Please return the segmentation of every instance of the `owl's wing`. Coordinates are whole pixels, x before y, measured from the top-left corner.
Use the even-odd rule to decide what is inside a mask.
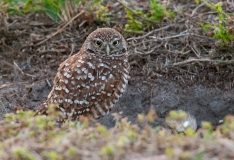
[[[127,78],[125,79],[121,77],[122,71],[117,71],[119,68],[117,67],[123,67],[119,60],[115,61],[111,60],[109,64],[107,61],[103,62],[102,59],[85,55],[76,54],[69,58],[60,65],[58,72],[54,80],[54,86],[46,102],[47,105],[51,103],[58,104],[59,108],[65,115],[72,114],[72,116],[87,115],[94,115],[94,119],[105,115],[122,94],[125,86],[119,82],[125,82]]]

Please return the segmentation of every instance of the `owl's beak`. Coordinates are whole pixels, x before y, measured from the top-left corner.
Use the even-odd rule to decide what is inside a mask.
[[[108,56],[110,53],[110,46],[107,44],[105,47],[105,51]]]

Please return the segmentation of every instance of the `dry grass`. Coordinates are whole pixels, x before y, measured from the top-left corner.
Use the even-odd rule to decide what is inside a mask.
[[[11,114],[6,115],[6,119],[1,121],[0,142],[0,155],[1,159],[74,159],[141,159],[160,159],[165,160],[174,159],[214,159],[212,158],[221,159],[223,158],[230,159],[234,158],[233,146],[234,134],[234,117],[230,116],[226,116],[224,123],[214,131],[209,123],[205,123],[203,128],[199,129],[196,133],[192,132],[185,134],[174,134],[171,130],[159,127],[153,128],[149,125],[147,121],[152,119],[155,115],[150,113],[144,117],[145,121],[141,121],[141,127],[134,124],[130,124],[126,119],[120,119],[119,115],[115,115],[116,121],[116,127],[109,129],[99,124],[89,123],[88,119],[84,118],[79,123],[68,122],[59,127],[56,124],[53,120],[55,115],[33,117],[34,112],[25,112],[19,111],[17,115]]]

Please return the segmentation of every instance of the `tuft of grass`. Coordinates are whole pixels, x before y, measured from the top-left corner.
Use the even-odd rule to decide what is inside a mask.
[[[126,2],[121,2],[124,6],[126,14],[127,19],[128,21],[126,25],[125,26],[125,31],[130,31],[139,33],[143,32],[143,30],[151,27],[152,25],[153,24],[162,21],[163,18],[166,17],[175,17],[175,13],[166,8],[165,6],[161,5],[159,0],[149,0],[150,4],[149,9],[145,14],[142,10],[143,9],[133,9],[129,7],[128,7]]]
[[[40,0],[36,1],[32,0],[3,0],[2,6],[5,6],[8,14],[18,14],[22,16],[30,12],[42,12],[46,13],[49,17],[55,21],[67,21],[71,19],[79,10],[85,10],[87,14],[86,15],[90,15],[94,18],[96,23],[100,25],[104,22],[109,26],[113,16],[110,15],[111,8],[102,4],[102,0],[93,0],[89,1],[81,0],[72,0],[68,1],[64,0]],[[127,21],[123,30],[127,31],[141,33],[146,29],[150,28],[154,24],[160,22],[165,17],[173,17],[176,15],[165,6],[161,5],[159,0],[149,0],[150,4],[149,9],[145,14],[142,9],[135,9],[128,7],[127,2],[118,1],[123,4],[126,14],[126,19]]]
[[[36,156],[32,154],[33,153],[29,150],[25,148],[18,147],[14,149],[13,149],[12,153],[13,151],[13,156],[17,159],[25,159],[32,160],[36,160]]]
[[[215,25],[207,23],[202,23],[198,22],[198,24],[202,27],[205,32],[210,34],[213,38],[222,40],[221,41],[221,45],[226,44],[227,44],[233,40],[234,38],[234,30],[228,26],[230,26],[228,19],[232,13],[231,14],[224,12],[222,6],[222,2],[215,3],[211,3],[206,0],[201,0],[204,4],[212,10],[216,12],[217,14],[216,20],[217,19],[219,24]],[[196,3],[199,3],[199,0],[196,0]]]
[[[63,14],[70,12],[67,10],[72,9],[74,9],[83,2],[85,1],[83,0],[74,0],[70,1],[62,0],[37,0],[39,1],[31,0],[3,0],[3,2],[2,6],[5,6],[8,14],[18,14],[22,16],[30,12],[44,12],[52,19],[56,21],[58,21],[62,20]],[[68,5],[69,7],[69,8],[67,7]]]

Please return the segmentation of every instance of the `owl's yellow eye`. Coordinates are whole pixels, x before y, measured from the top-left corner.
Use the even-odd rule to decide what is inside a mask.
[[[119,40],[115,40],[114,42],[113,40],[113,45],[118,45],[119,44]]]
[[[95,40],[94,43],[96,46],[101,46],[102,44],[102,42],[98,40]]]

